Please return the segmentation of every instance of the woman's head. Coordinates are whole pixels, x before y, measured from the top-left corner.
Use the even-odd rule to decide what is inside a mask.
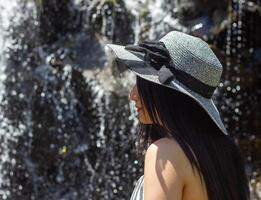
[[[216,88],[218,87],[223,68],[220,62],[206,42],[199,38],[183,33],[176,31],[171,31],[159,40],[157,41],[149,41],[139,42],[138,45],[130,45],[124,46],[111,44],[107,45],[112,49],[116,56],[117,63],[125,66],[139,76],[164,87],[165,86],[169,87],[193,98],[207,112],[211,118],[217,125],[224,134],[228,134],[217,109],[211,98]]]

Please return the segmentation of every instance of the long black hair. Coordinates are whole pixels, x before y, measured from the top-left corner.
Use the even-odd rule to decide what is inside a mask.
[[[250,195],[249,188],[248,179],[245,172],[244,165],[245,161],[239,148],[231,137],[222,133],[204,110],[191,98],[181,93],[174,90],[146,80],[137,76],[136,82],[141,101],[147,110],[150,117],[155,124],[139,124],[139,148],[144,150],[153,142],[163,137],[170,137],[176,140],[188,158],[193,170],[198,170],[202,184],[204,179],[206,186],[209,200],[248,200]]]

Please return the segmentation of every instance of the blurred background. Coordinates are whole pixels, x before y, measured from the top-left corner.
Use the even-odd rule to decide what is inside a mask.
[[[105,47],[106,43],[128,44],[143,40],[157,40],[171,30],[177,30],[200,37],[209,43],[223,64],[224,70],[221,83],[215,93],[214,99],[223,117],[226,126],[243,153],[246,163],[245,167],[251,189],[251,200],[261,200],[261,4],[260,0],[119,0],[0,0],[0,177],[0,199],[21,200],[107,200],[124,200],[129,199],[136,180],[143,174],[143,159],[137,152],[137,126],[136,113],[133,106],[128,99],[129,88],[135,79],[133,75],[124,72],[119,75],[119,69],[112,65],[111,59]]]

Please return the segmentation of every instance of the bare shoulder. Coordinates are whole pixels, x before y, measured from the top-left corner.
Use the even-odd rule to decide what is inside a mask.
[[[144,194],[145,200],[149,199],[153,200],[154,199],[160,200],[167,199],[182,199],[182,193],[185,181],[184,180],[184,166],[186,157],[179,145],[174,139],[166,138],[161,138],[150,145],[147,150],[145,155],[144,176]]]
[[[155,141],[151,144],[150,145],[147,150],[145,155],[147,156],[150,155],[152,156],[153,154],[158,153],[158,156],[163,156],[170,159],[171,158],[176,159],[180,157],[182,153],[178,143],[173,139],[164,137],[164,138],[159,139]]]
[[[187,175],[187,168],[189,163],[187,158],[184,152],[178,143],[174,138],[169,138],[165,137],[160,139],[159,139],[152,143],[148,148],[145,155],[145,159],[146,161],[146,157],[156,157],[162,160],[168,160],[179,173],[183,176]]]
[[[179,146],[177,142],[174,138],[170,138],[164,137],[155,141],[150,145],[148,149],[153,148],[161,147],[162,148],[177,148]]]

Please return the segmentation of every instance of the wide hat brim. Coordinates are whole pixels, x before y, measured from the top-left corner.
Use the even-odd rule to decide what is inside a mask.
[[[221,119],[219,112],[214,103],[212,99],[210,99],[206,98],[190,89],[176,79],[173,80],[167,85],[160,83],[160,82],[157,75],[157,70],[150,66],[143,58],[143,56],[139,56],[139,54],[136,54],[127,50],[125,50],[125,46],[112,44],[108,44],[105,46],[107,46],[112,49],[112,50],[116,56],[117,61],[118,61],[123,64],[130,70],[140,77],[158,84],[171,88],[188,96],[195,100],[207,113],[210,117],[224,134],[228,135],[228,133]]]

